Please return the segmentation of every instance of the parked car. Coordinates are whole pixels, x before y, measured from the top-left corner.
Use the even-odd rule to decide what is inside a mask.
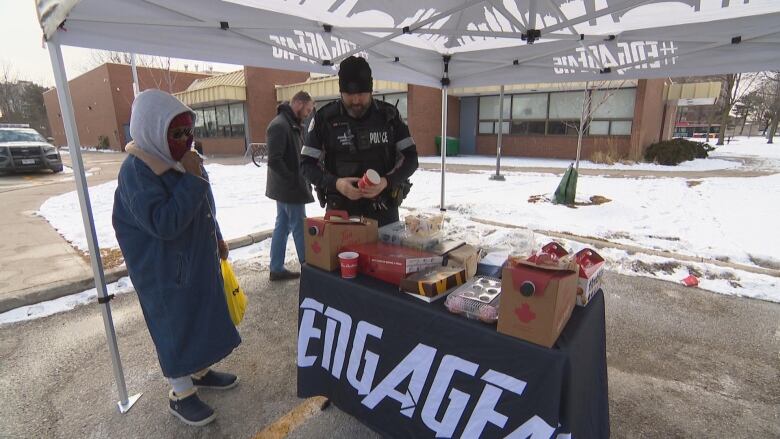
[[[56,173],[63,171],[63,164],[58,150],[35,130],[23,125],[0,124],[0,172],[10,172],[49,169]]]

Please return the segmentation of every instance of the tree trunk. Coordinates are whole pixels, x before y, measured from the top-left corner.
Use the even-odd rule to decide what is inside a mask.
[[[749,115],[749,112],[746,112],[743,119],[742,125],[740,131],[740,135],[743,136],[744,136],[744,130],[746,123],[746,121]],[[748,135],[749,137],[749,134]]]
[[[719,145],[723,145],[724,143],[725,133],[728,125],[728,121],[730,110],[730,105],[726,103],[723,110],[721,114],[721,123],[719,131],[718,140],[716,144]]]
[[[780,114],[776,113],[772,116],[772,121],[769,128],[767,137],[768,141],[767,143],[769,144],[773,144],[773,140],[774,134],[775,134],[778,127],[778,122],[780,122]]]

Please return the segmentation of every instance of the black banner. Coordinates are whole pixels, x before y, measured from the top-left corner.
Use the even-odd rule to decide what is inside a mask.
[[[332,273],[304,266],[300,283],[298,355],[298,397],[323,395],[337,406],[381,434],[388,437],[551,438],[607,438],[609,431],[604,306],[603,295],[600,291],[586,308],[576,307],[556,346],[550,349],[498,333],[494,326],[449,313],[440,302],[429,304],[399,292],[391,285],[363,276],[347,281]]]

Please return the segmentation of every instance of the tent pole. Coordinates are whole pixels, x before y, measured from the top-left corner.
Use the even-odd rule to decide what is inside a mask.
[[[47,43],[55,79],[55,83],[74,172],[75,179],[82,218],[87,239],[94,279],[102,314],[117,387],[120,399],[118,405],[121,413],[126,413],[142,394],[137,394],[130,398],[128,396],[117,343],[109,302],[112,296],[108,296],[103,270],[85,174],[72,102],[59,43],[55,41],[56,36]]]
[[[503,119],[504,101],[504,85],[500,85],[499,106],[499,121],[498,126],[497,145],[496,169],[496,173],[490,177],[490,180],[503,181],[506,179],[500,173],[500,163],[502,148]]]
[[[440,211],[446,211],[445,204],[445,187],[446,153],[447,114],[448,100],[447,98],[448,92],[448,87],[444,84],[442,87],[442,102],[441,125],[442,129],[440,146],[441,156],[441,192]]]
[[[131,53],[131,67],[133,79],[133,87],[134,99],[140,92],[140,87],[138,77],[136,62],[136,57],[135,53]]]

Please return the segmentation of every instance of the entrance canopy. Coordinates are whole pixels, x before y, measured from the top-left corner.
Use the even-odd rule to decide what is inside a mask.
[[[56,34],[60,44],[65,45],[321,73],[335,73],[339,61],[354,53],[368,58],[376,78],[432,86],[466,87],[531,82],[559,82],[685,76],[776,69],[780,67],[780,2],[776,0],[359,0],[132,0],[36,0],[42,28],[47,41]]]

